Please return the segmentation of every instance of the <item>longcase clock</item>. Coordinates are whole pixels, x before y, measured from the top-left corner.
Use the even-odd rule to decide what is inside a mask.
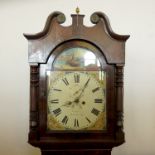
[[[65,17],[63,13],[59,12],[54,12],[48,17],[44,30],[34,35],[23,34],[29,41],[28,53],[30,68],[30,128],[28,142],[32,145],[40,148],[43,155],[111,155],[111,151],[113,147],[118,146],[124,143],[123,120],[123,68],[125,61],[125,43],[129,36],[127,35],[119,35],[114,33],[111,28],[107,17],[104,13],[98,12],[93,13],[91,17],[91,21],[94,25],[91,27],[84,26],[83,21],[84,15],[79,14],[79,13],[71,15],[72,19],[72,25],[68,26],[61,26],[65,21]]]

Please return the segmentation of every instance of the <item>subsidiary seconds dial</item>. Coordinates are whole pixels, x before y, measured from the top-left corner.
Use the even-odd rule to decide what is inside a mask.
[[[87,73],[81,72],[72,72],[62,75],[64,76],[57,77],[57,80],[53,83],[51,84],[48,96],[48,104],[49,114],[53,116],[53,117],[57,122],[58,123],[66,129],[74,130],[78,130],[88,128],[94,125],[95,123],[103,112],[105,108],[105,96],[104,91],[102,86],[97,79],[88,72]]]

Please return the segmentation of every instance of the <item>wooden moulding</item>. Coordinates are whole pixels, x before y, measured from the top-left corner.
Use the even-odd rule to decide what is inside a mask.
[[[65,17],[63,13],[59,12],[55,12],[51,14],[50,14],[47,20],[44,28],[43,31],[33,35],[28,34],[24,34],[24,36],[28,39],[29,43],[29,63],[46,63],[47,59],[53,50],[58,46],[64,42],[66,42],[72,40],[81,40],[89,42],[100,48],[101,51],[103,51],[107,61],[110,64],[118,64],[116,63],[124,64],[125,60],[125,42],[129,37],[129,35],[119,35],[113,32],[108,19],[106,15],[105,14],[100,12],[96,12],[92,14],[91,19],[92,23],[96,25],[89,27],[83,25],[83,21],[84,15],[79,15],[75,14],[71,15],[72,19],[72,25],[68,26],[62,26],[61,24],[65,22]]]

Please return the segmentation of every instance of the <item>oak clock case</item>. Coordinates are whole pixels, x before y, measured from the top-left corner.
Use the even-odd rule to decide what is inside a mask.
[[[53,12],[48,18],[44,30],[37,34],[33,35],[23,34],[29,40],[29,53],[30,75],[30,125],[29,138],[28,142],[32,145],[40,148],[43,155],[58,155],[86,154],[92,155],[99,154],[110,155],[113,147],[120,145],[124,143],[123,120],[123,67],[125,62],[124,58],[125,48],[125,41],[130,37],[116,34],[111,29],[108,18],[104,13],[98,12],[91,15],[91,20],[94,25],[93,27],[87,27],[83,25],[83,15],[76,14],[72,15],[72,25],[65,27],[61,25],[65,20],[64,14],[60,12]]]

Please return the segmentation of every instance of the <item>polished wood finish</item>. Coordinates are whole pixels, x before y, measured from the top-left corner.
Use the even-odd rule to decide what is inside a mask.
[[[30,125],[29,138],[28,142],[32,145],[40,148],[42,152],[42,155],[87,155],[111,155],[111,149],[115,146],[121,145],[124,141],[123,122],[123,69],[125,61],[125,43],[129,36],[127,35],[119,35],[114,33],[111,28],[108,19],[104,13],[96,12],[91,16],[91,20],[95,25],[92,27],[87,27],[83,25],[83,19],[84,15],[72,15],[72,25],[65,27],[61,25],[65,20],[65,16],[60,12],[53,12],[48,18],[45,27],[42,32],[34,35],[23,34],[28,39],[29,45],[29,53],[30,75]],[[87,48],[95,52],[100,58],[102,66],[102,70],[106,70],[107,74],[107,131],[68,131],[70,132],[62,131],[47,131],[47,93],[46,84],[47,80],[46,75],[46,70],[52,70],[52,64],[57,55],[63,50],[69,47],[77,47],[75,46]]]

